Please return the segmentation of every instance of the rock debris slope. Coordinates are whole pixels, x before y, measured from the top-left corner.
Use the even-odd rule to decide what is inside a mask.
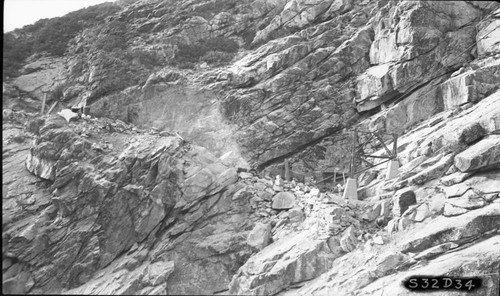
[[[3,294],[175,294],[286,295],[410,295],[400,283],[411,275],[480,276],[484,286],[470,295],[499,295],[500,198],[500,5],[494,1],[424,1],[292,0],[199,1],[121,0],[4,34],[2,230]],[[384,167],[377,166],[359,174],[358,200],[345,200],[337,189],[319,181],[331,170],[348,171],[352,128],[398,135],[397,149],[400,168],[397,178],[387,179]],[[56,114],[65,108],[87,104],[92,115],[68,120]],[[283,180],[284,166],[285,160],[294,180]],[[386,153],[382,147],[372,146],[372,152],[380,156]],[[38,113],[45,97],[46,107],[44,116]],[[463,295],[442,290],[435,295]],[[393,137],[382,137],[390,145]]]

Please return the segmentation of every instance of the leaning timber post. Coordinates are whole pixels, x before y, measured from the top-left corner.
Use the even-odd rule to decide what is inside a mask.
[[[48,114],[50,114],[56,105],[57,105],[58,101],[54,102],[53,104],[49,109],[47,113]]]
[[[357,157],[356,152],[357,148],[358,136],[357,128],[355,128],[353,132],[353,141],[351,157],[350,166],[349,179],[348,177],[347,182],[345,185],[343,196],[344,199],[353,199],[358,200],[357,187],[357,179],[355,178],[356,170],[356,163]]]
[[[335,169],[334,173],[333,182],[333,188],[337,188],[335,187],[336,185],[337,172]]]
[[[284,161],[285,174],[283,175],[285,175],[285,179],[286,181],[290,181],[290,173],[289,162],[286,158]]]
[[[47,93],[44,93],[44,95],[42,101],[41,115],[43,115],[45,110],[46,99],[47,97]]]

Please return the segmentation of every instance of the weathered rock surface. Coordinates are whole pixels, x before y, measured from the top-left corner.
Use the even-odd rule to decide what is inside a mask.
[[[432,275],[443,274],[451,276],[472,277],[476,276],[479,269],[483,275],[483,284],[480,289],[467,293],[473,295],[494,295],[499,292],[498,284],[499,280],[494,274],[496,269],[500,268],[498,260],[494,258],[496,250],[500,244],[500,236],[496,236],[467,247],[459,251],[452,252],[441,256],[425,265],[419,266],[411,270],[388,276],[375,281],[371,284],[357,292],[361,295],[376,295],[390,291],[391,293],[409,295],[419,295],[419,293],[409,291],[401,286],[401,281],[408,277],[415,275]],[[450,295],[449,291],[433,292],[434,295]],[[484,260],[479,261],[475,258],[483,258]]]
[[[7,284],[7,292],[59,291],[82,286],[69,293],[146,293],[155,289],[160,293],[166,288],[177,293],[199,293],[209,285],[213,291],[223,290],[241,262],[253,252],[246,242],[247,230],[253,226],[248,220],[250,208],[247,199],[232,200],[232,195],[242,187],[235,183],[237,179],[236,171],[223,165],[205,149],[191,145],[173,136],[138,135],[132,136],[125,133],[101,132],[101,128],[108,126],[99,120],[77,122],[68,124],[59,115],[44,118],[35,130],[38,144],[32,149],[4,150],[4,159],[13,165],[20,159],[39,159],[38,168],[32,171],[36,176],[53,181],[44,188],[28,172],[21,169],[17,175],[11,173],[3,181],[4,202],[4,256],[14,259],[31,271],[25,275],[20,273],[10,281],[16,281],[15,285]],[[21,198],[27,207],[19,207],[11,202]],[[204,262],[206,269],[200,271],[192,262]],[[127,272],[121,271],[118,276],[111,273],[120,271],[126,265]],[[100,276],[95,277],[95,272],[105,267]],[[196,286],[189,278],[202,280]],[[116,151],[111,147],[124,147],[124,151]],[[118,282],[109,285],[113,276]],[[175,269],[177,264],[183,267],[181,271]]]
[[[318,172],[331,165],[347,169],[345,162],[347,153],[334,135],[359,120],[364,110],[378,110],[380,104],[386,103],[378,115],[377,126],[398,134],[444,109],[449,97],[476,103],[496,90],[498,60],[495,55],[494,19],[484,17],[499,9],[493,2],[482,5],[463,3],[412,2],[326,1],[297,0],[289,3],[285,1],[247,0],[234,3],[225,0],[189,2],[177,5],[156,1],[125,1],[109,17],[109,23],[80,32],[69,44],[65,59],[58,60],[64,67],[59,73],[66,80],[53,84],[62,85],[63,100],[69,104],[88,103],[97,114],[119,119],[146,127],[178,131],[189,140],[214,152],[219,157],[231,152],[235,155],[227,164],[265,168],[285,156],[290,159],[290,165],[301,174],[306,173],[300,160],[310,154]],[[194,64],[195,71],[187,70],[172,62],[179,57],[179,48],[221,36],[237,41],[240,53],[225,66]],[[94,44],[106,40],[111,32],[123,33],[124,47],[112,53]],[[463,69],[441,87],[449,75],[440,75],[456,70],[476,57],[476,52],[468,54],[475,40],[479,42],[477,51],[479,55],[472,68]],[[42,77],[45,68],[34,65],[25,70]],[[43,58],[32,63],[49,63]],[[470,92],[471,99],[461,99]]]
[[[496,171],[481,173],[477,173],[472,177],[466,180],[465,183],[475,191],[484,194],[492,193],[496,193],[500,192],[500,186],[498,186],[500,178],[500,172]]]
[[[470,102],[473,103],[485,97],[485,94],[497,88],[496,83],[500,78],[498,75],[498,71],[500,68],[500,60],[497,59],[492,62],[485,65],[479,65],[480,68],[473,70],[471,69],[451,78],[441,86],[441,91],[443,94],[443,101],[445,110],[452,109]],[[495,33],[491,37],[495,38]]]
[[[292,239],[285,240],[272,244],[248,261],[240,269],[233,278],[229,286],[229,293],[234,294],[257,295],[273,295],[291,285],[297,283],[312,279],[324,272],[328,269],[334,256],[331,253],[326,241],[315,238],[315,234],[310,232],[304,232],[294,235]]]
[[[454,163],[457,168],[461,171],[464,172],[476,170],[481,168],[490,167],[498,168],[500,164],[500,135],[493,135],[475,144],[464,151],[455,156]]]
[[[15,87],[24,92],[28,92],[40,102],[42,101],[44,94],[50,92],[58,85],[64,83],[66,79],[65,75],[65,62],[63,58],[53,57],[41,57],[27,64],[21,70],[22,75],[14,79],[12,83]]]
[[[421,230],[416,233],[406,241],[402,243],[402,251],[406,253],[409,252],[418,252],[442,243],[450,241],[458,241],[461,239],[473,239],[474,236],[479,237],[491,230],[496,229],[500,220],[500,206],[497,204],[492,204],[480,209],[469,212],[457,218],[440,217],[432,222],[432,226]]]
[[[295,203],[295,197],[293,193],[285,192],[280,192],[274,196],[273,199],[272,208],[275,209],[290,209],[294,207]]]
[[[293,0],[196,1],[122,0],[102,25],[88,27],[69,42],[63,57],[57,58],[38,53],[29,58],[20,76],[4,81],[3,156],[3,293],[134,294],[376,295],[390,292],[406,294],[398,284],[413,272],[434,274],[444,271],[457,276],[494,273],[497,269],[499,184],[496,135],[499,130],[500,107],[497,2],[435,1]],[[350,130],[356,123],[359,129],[398,134],[397,150],[402,169],[396,180],[383,182],[385,173],[378,167],[368,170],[361,179],[366,200],[342,200],[322,179],[333,171],[347,173],[352,142]],[[80,103],[90,105],[94,116],[69,122],[58,116],[39,117],[18,110],[39,111],[42,94],[48,90],[48,106],[59,102],[53,113]],[[220,48],[181,64],[178,58],[195,53],[185,50],[215,39],[236,42],[239,51],[229,55]],[[498,278],[487,277],[478,295],[498,294]],[[415,193],[402,203],[387,198],[409,190]],[[385,155],[382,146],[370,144],[364,152]],[[252,168],[271,174],[269,179],[256,175]],[[294,181],[271,182],[277,174]],[[227,61],[212,64],[207,58],[224,57]],[[392,135],[381,136],[388,146],[393,142]]]
[[[247,240],[249,245],[256,248],[260,250],[267,246],[269,244],[271,237],[271,226],[272,225],[268,224],[257,223],[249,234]]]
[[[401,283],[411,275],[420,274],[442,274],[442,270],[446,271],[448,275],[461,276],[473,276],[480,270],[484,275],[484,284],[482,288],[476,291],[474,295],[479,295],[498,292],[498,278],[489,274],[499,267],[500,262],[494,257],[499,243],[499,236],[495,235],[498,222],[500,208],[496,205],[491,205],[482,209],[473,211],[459,217],[439,217],[424,228],[419,230],[411,230],[406,234],[397,234],[396,243],[392,243],[384,249],[380,248],[360,248],[348,254],[334,260],[332,268],[319,277],[307,283],[300,287],[281,292],[277,295],[377,295],[391,291],[398,291],[401,295],[411,293],[403,288]],[[410,239],[397,241],[403,235]],[[487,258],[488,261],[477,260],[477,258]],[[448,291],[441,295],[449,295]],[[455,251],[448,253],[451,248]],[[470,245],[471,240],[476,243]],[[444,246],[447,243],[451,245]]]

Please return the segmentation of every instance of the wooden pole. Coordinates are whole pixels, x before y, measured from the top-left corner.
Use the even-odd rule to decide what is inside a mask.
[[[45,110],[46,99],[47,97],[47,93],[44,93],[43,99],[42,102],[41,115],[43,115]]]
[[[358,139],[356,138],[358,137],[357,128],[355,128],[353,132],[353,139],[352,152],[350,166],[349,178],[354,178],[354,175],[356,171],[356,152]]]
[[[334,174],[333,183],[333,187],[336,188],[335,186],[336,186],[337,171],[335,169]]]
[[[397,157],[397,134],[393,134],[393,156],[395,160]]]
[[[285,179],[286,181],[290,181],[290,172],[289,163],[287,159],[284,160],[285,174]]]
[[[48,111],[47,114],[50,114],[53,110],[56,105],[57,105],[58,101],[54,102],[53,104]]]
[[[346,182],[345,178],[345,174],[346,173],[342,172],[343,180],[344,186],[345,184],[345,180]]]

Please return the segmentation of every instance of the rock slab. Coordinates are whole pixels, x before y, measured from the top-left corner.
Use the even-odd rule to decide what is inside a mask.
[[[289,192],[280,192],[273,197],[272,207],[273,209],[282,210],[292,209],[295,204],[295,195]]]
[[[249,234],[247,238],[247,243],[251,246],[260,250],[267,246],[269,244],[271,237],[271,230],[272,228],[270,224],[256,223],[256,224],[252,230]]]
[[[454,165],[462,172],[467,172],[491,166],[500,165],[500,135],[493,135],[473,145],[464,151],[455,156],[454,161]]]

